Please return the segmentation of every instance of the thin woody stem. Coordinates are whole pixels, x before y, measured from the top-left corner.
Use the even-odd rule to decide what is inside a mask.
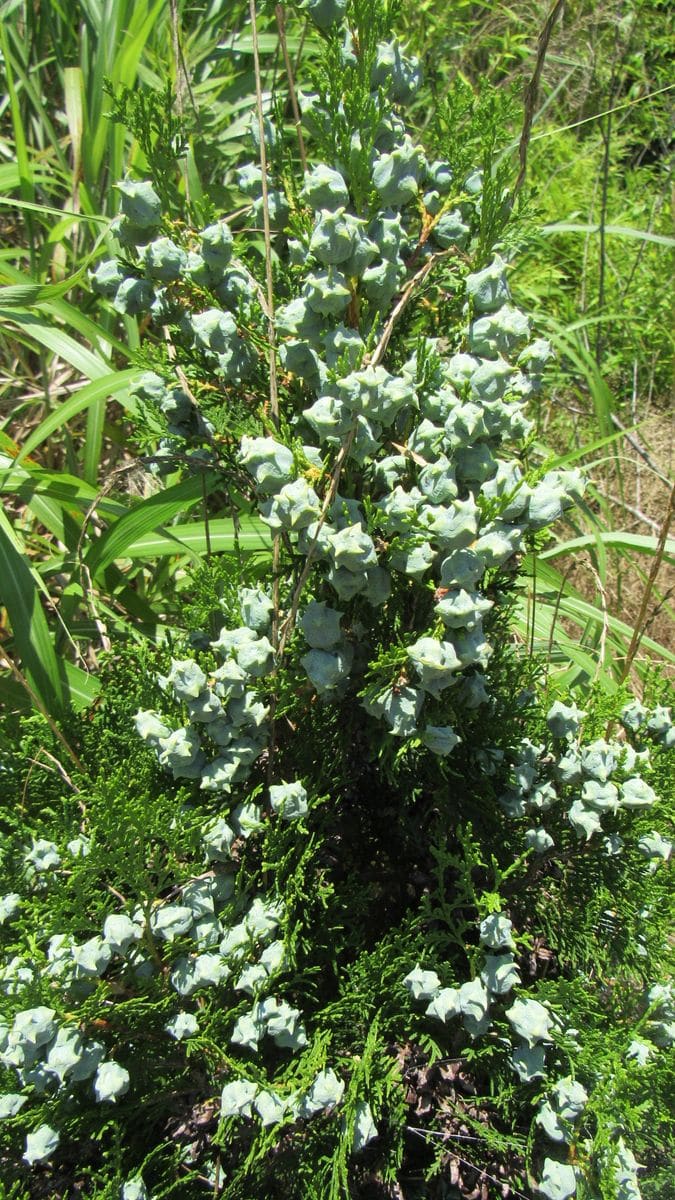
[[[527,157],[532,128],[538,96],[541,76],[551,35],[564,4],[564,0],[556,0],[543,26],[539,36],[537,47],[537,56],[533,73],[527,86],[525,97],[523,126],[519,144],[519,172],[513,191],[514,197],[518,194],[525,180],[527,169]]]
[[[276,350],[276,334],[274,320],[274,286],[272,266],[272,253],[267,172],[267,162],[259,49],[255,0],[249,0],[249,6],[252,36],[256,95],[256,101],[262,181],[263,220],[265,251],[269,360],[269,394],[270,414],[275,431],[279,429],[279,413]],[[276,533],[273,540],[273,645],[277,644],[279,632],[279,590],[280,538]]]
[[[258,128],[260,147],[260,162],[262,177],[263,222],[265,251],[269,357],[270,393],[270,409],[273,422],[278,428],[279,416],[276,364],[276,334],[274,322],[274,284],[273,280],[271,234],[269,211],[269,195],[267,175],[267,153],[266,149],[261,76],[255,0],[249,0],[249,5],[252,34]]]
[[[274,285],[272,265],[272,251],[267,170],[267,150],[266,146],[256,7],[255,0],[249,0],[249,6],[253,51],[256,94],[256,102],[262,182],[263,222],[265,249],[266,298],[267,304],[266,313],[268,323],[269,401],[270,415],[275,432],[279,430],[279,409],[276,352],[276,333],[274,319]],[[281,557],[281,541],[279,533],[275,532],[273,539],[272,556],[272,643],[275,649],[279,647],[280,597],[279,581]],[[270,734],[267,770],[268,782],[273,778],[276,744],[276,710],[277,698],[276,690],[272,694],[270,706]]]
[[[331,476],[331,481],[322,506],[315,534],[306,554],[304,566],[295,588],[291,605],[288,615],[282,626],[278,650],[278,661],[283,656],[289,636],[294,626],[304,585],[309,575],[318,543],[320,533],[327,517],[328,511],[336,496],[342,468],[352,446],[356,432],[355,424],[348,434],[337,456]]]
[[[86,776],[86,771],[81,761],[65,737],[41,700],[15,662],[0,650],[0,665],[11,671],[17,681],[24,688],[34,704],[46,721],[52,732],[64,749],[71,760],[82,774]]]
[[[437,262],[451,254],[454,250],[450,249],[434,253],[416,273],[406,286],[386,322],[381,336],[372,354],[365,356],[364,361],[365,365],[378,365],[384,357],[396,323],[408,304],[416,288],[425,280]]]
[[[302,592],[312,566],[321,530],[326,520],[328,511],[336,496],[343,467],[351,449],[356,433],[356,424],[347,435],[336,458],[331,475],[331,481],[322,506],[315,533],[307,552],[304,565],[294,591],[289,613],[281,628],[277,656],[278,661],[282,658],[296,619]],[[438,261],[446,257],[453,251],[447,250],[433,255],[415,274],[405,288],[387,320],[379,340],[372,354],[364,356],[363,365],[377,366],[385,354],[396,323],[409,303],[417,287],[424,281]]]
[[[636,620],[633,633],[620,679],[620,683],[624,682],[628,676],[637,653],[640,643],[645,632],[645,625],[648,606],[655,584],[656,579],[664,558],[667,539],[671,524],[675,515],[675,483],[671,489],[667,512],[664,519],[661,533],[648,579],[644,589],[640,610]]]
[[[283,4],[275,4],[275,14],[287,79],[289,92],[289,97],[293,113],[300,157],[303,173],[307,172],[307,159],[301,123],[301,118],[294,81],[293,70],[288,51],[285,27],[285,17]]]

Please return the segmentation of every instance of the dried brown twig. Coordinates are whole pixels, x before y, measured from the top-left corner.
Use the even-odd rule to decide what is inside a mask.
[[[628,676],[646,628],[646,616],[651,596],[655,585],[656,579],[664,558],[667,538],[675,513],[675,484],[672,484],[668,505],[655,555],[643,593],[640,609],[635,622],[633,633],[620,679],[620,683],[624,682]]]
[[[546,20],[539,36],[534,70],[526,89],[525,97],[523,126],[519,146],[519,158],[520,166],[513,192],[514,198],[521,188],[525,180],[527,168],[527,157],[532,128],[539,92],[539,85],[549,43],[555,25],[564,5],[564,0],[556,0]]]

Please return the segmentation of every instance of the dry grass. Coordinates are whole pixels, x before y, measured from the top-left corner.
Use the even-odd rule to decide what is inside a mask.
[[[671,413],[653,410],[641,423],[638,432],[618,442],[616,459],[612,456],[593,470],[593,483],[602,503],[607,506],[603,522],[610,529],[659,538],[667,510],[675,456],[674,421]],[[642,555],[608,548],[605,582],[601,584],[594,555],[580,551],[570,571],[570,558],[556,562],[561,571],[569,570],[568,581],[594,604],[600,600],[610,614],[634,627],[639,617],[648,575],[652,560]],[[642,633],[675,651],[675,563],[666,556],[661,563],[649,601]],[[605,596],[597,595],[602,586]],[[636,443],[644,453],[638,453]]]

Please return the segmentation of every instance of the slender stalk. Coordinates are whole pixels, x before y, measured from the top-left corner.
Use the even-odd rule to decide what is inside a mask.
[[[186,73],[184,69],[180,45],[179,26],[179,18],[177,0],[170,0],[170,17],[172,48],[174,60],[174,66],[176,81],[176,107],[180,117],[184,115],[186,83]]]
[[[551,35],[564,4],[564,0],[556,0],[548,16],[540,33],[537,45],[537,54],[534,70],[526,89],[525,96],[523,126],[519,146],[519,158],[520,166],[513,193],[514,198],[520,190],[525,180],[527,169],[527,159],[532,127],[537,103],[541,76]]]
[[[609,111],[615,113],[653,99],[658,96],[675,89],[675,83],[674,83],[632,99],[613,106],[610,110],[605,110],[574,122],[541,131],[530,138],[530,142],[535,142],[545,138],[556,136],[603,118]]]
[[[278,661],[283,655],[290,635],[293,629],[299,607],[302,591],[311,569],[320,533],[327,517],[328,511],[336,495],[344,462],[348,456],[356,434],[356,426],[353,426],[347,435],[337,455],[331,476],[331,481],[322,506],[315,534],[306,554],[304,566],[295,588],[288,616],[282,625],[278,649]],[[452,251],[442,251],[433,255],[416,273],[407,285],[389,316],[379,340],[371,355],[364,356],[363,365],[378,365],[384,356],[396,322],[408,304],[416,288],[428,275],[439,260],[447,256]]]
[[[325,497],[319,517],[315,534],[306,554],[303,568],[295,588],[289,613],[281,629],[278,650],[278,661],[283,656],[288,639],[292,631],[297,615],[303,588],[311,570],[321,530],[326,520],[328,511],[336,496],[342,469],[353,443],[356,432],[355,424],[347,435],[336,459],[331,476],[331,481]]]
[[[272,265],[272,252],[267,171],[267,159],[263,107],[262,86],[255,0],[249,0],[249,9],[252,34],[257,114],[262,182],[263,218],[265,249],[266,296],[267,308],[269,360],[269,406],[272,423],[276,432],[279,427],[279,413],[276,350],[276,333],[274,321],[274,285]],[[273,538],[272,557],[272,601],[273,605],[272,620],[272,643],[277,652],[280,647],[280,589],[279,582],[281,558],[281,538],[276,531]],[[267,770],[269,782],[273,777],[276,742],[276,690],[272,696],[270,706],[270,736]]]
[[[0,650],[0,665],[10,670],[16,679],[26,691],[35,707],[42,714],[54,735],[63,747],[70,759],[82,774],[86,775],[85,769],[81,761],[32,687],[17,665]]]
[[[592,566],[591,571],[595,579],[600,598],[603,617],[599,648],[598,653],[598,660],[592,683],[596,683],[604,668],[606,655],[607,639],[609,628],[609,617],[606,591],[599,574]]]
[[[626,427],[616,415],[614,412],[610,412],[610,417],[612,424],[623,433],[626,439],[636,452],[644,461],[658,479],[670,488],[671,484],[671,480],[660,470],[659,466],[637,439]]]
[[[269,213],[269,193],[267,175],[267,157],[264,122],[262,88],[255,0],[249,0],[249,6],[252,35],[258,128],[260,147],[260,163],[262,175],[263,223],[265,246],[266,290],[268,326],[270,410],[273,423],[278,429],[279,417],[277,375],[276,368],[276,334],[274,322],[274,287],[272,265],[271,231]]]
[[[564,575],[562,576],[551,619],[550,632],[547,650],[546,661],[547,674],[550,673],[556,624],[558,619],[559,611],[567,580],[575,564],[571,564],[566,570]]]
[[[389,316],[377,345],[372,354],[364,356],[364,365],[378,365],[384,356],[397,321],[409,302],[413,293],[420,283],[429,275],[436,263],[451,254],[456,253],[455,248],[451,248],[433,254],[416,273],[409,282],[400,297]]]
[[[599,265],[597,310],[599,316],[603,312],[605,301],[606,245],[606,224],[608,197],[609,173],[609,163],[612,127],[612,113],[610,112],[607,118],[606,130],[601,128],[601,134],[603,141],[603,150],[601,196],[599,231]],[[596,337],[595,356],[598,367],[601,363],[603,348],[603,341],[602,322],[598,322],[596,330]]]
[[[645,631],[646,614],[657,576],[663,561],[668,534],[675,514],[675,484],[672,485],[668,505],[655,555],[643,594],[639,613],[636,619],[633,633],[619,681],[621,683],[625,681],[629,673]]]
[[[526,633],[529,643],[529,654],[532,659],[534,655],[535,630],[537,595],[537,561],[536,554],[532,555],[532,568],[531,579],[532,583],[531,600],[531,627],[529,627],[529,619],[530,613],[528,612],[528,626]]]
[[[300,114],[295,86],[293,70],[288,51],[285,27],[285,17],[283,4],[275,4],[275,14],[281,47],[286,71],[290,101],[293,113],[303,174],[307,172],[307,159]]]

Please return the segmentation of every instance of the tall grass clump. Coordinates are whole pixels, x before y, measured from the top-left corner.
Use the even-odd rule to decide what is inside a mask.
[[[556,598],[566,608],[564,628],[607,687],[623,675],[632,626],[641,621],[646,638],[630,668],[637,679],[655,651],[672,664],[673,538],[653,579],[652,560],[663,528],[668,526],[672,448],[671,384],[672,340],[669,304],[673,241],[668,202],[672,169],[670,146],[672,91],[667,48],[673,37],[666,5],[644,0],[627,8],[622,3],[552,5],[549,13],[519,1],[506,7],[453,4],[451,12],[434,3],[407,8],[400,14],[415,44],[424,53],[426,85],[415,103],[415,118],[429,134],[455,91],[470,105],[488,76],[503,98],[524,96],[531,123],[524,188],[531,211],[511,277],[515,299],[528,310],[541,312],[542,328],[555,346],[558,361],[549,368],[549,385],[533,408],[541,450],[565,456],[573,446],[593,471],[594,486],[568,526],[563,555],[556,560],[554,545],[538,579],[530,575],[529,604],[541,610],[536,642],[544,651],[549,644],[561,662],[569,655]],[[515,155],[523,138],[520,102],[504,113]],[[542,37],[548,33],[547,50],[541,62]],[[581,657],[571,671],[585,671]]]

